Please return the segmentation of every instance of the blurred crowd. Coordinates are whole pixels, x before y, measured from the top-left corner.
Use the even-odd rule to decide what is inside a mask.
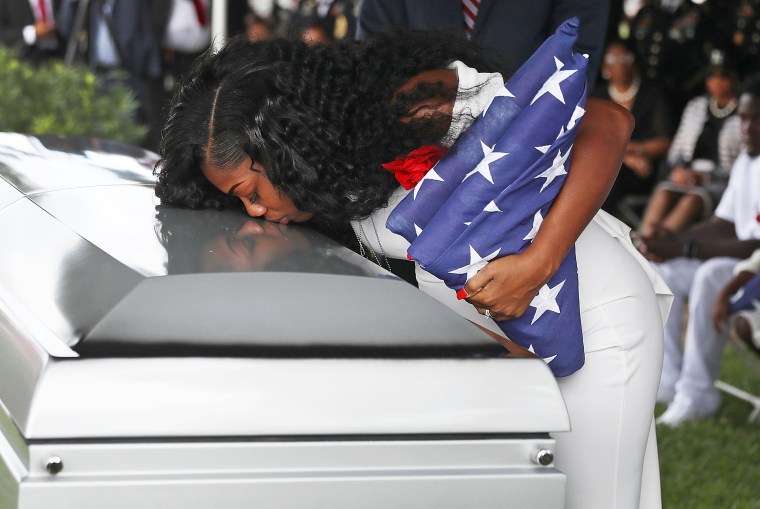
[[[719,399],[712,384],[719,368],[721,327],[725,325],[729,300],[744,287],[732,280],[732,268],[760,245],[760,181],[744,175],[750,166],[760,173],[760,93],[750,85],[742,107],[742,84],[760,71],[760,0],[566,0],[552,16],[579,15],[582,23],[579,50],[590,54],[592,95],[614,101],[631,112],[637,122],[619,176],[603,208],[633,226],[635,241],[672,285],[679,288],[670,329],[660,399],[672,405],[663,421],[674,426],[685,420],[714,414]],[[100,76],[104,87],[119,81],[133,90],[139,101],[138,118],[151,128],[144,145],[154,150],[158,149],[163,113],[174,85],[190,67],[194,59],[212,44],[212,0],[0,0],[0,42],[17,48],[33,64],[54,58],[84,63]],[[549,33],[527,22],[529,10],[516,8],[508,1],[490,6],[486,19],[467,26],[460,18],[446,26],[437,26],[436,2],[405,2],[401,0],[227,0],[227,37],[240,35],[254,41],[278,36],[320,45],[386,28],[407,27],[457,28],[461,36],[472,37],[488,48],[505,35],[512,38],[500,45],[529,55]],[[690,302],[686,353],[681,351],[681,306]],[[760,346],[760,314],[749,331],[747,342]],[[710,263],[717,258],[731,260],[724,266]],[[689,342],[705,347],[689,353]],[[515,62],[503,72],[510,73],[519,62]],[[543,24],[557,24],[553,16]],[[676,267],[671,260],[687,260]]]
[[[210,47],[211,41],[212,0],[0,0],[0,43],[18,50],[22,58],[35,65],[55,59],[86,64],[97,74],[105,88],[119,82],[134,92],[140,106],[136,113],[137,119],[151,129],[142,145],[153,150],[158,150],[163,115],[174,85],[189,68],[196,57]],[[356,2],[351,0],[227,0],[226,37],[243,36],[255,41],[278,36],[302,39],[311,43],[327,43],[333,40],[355,36]]]

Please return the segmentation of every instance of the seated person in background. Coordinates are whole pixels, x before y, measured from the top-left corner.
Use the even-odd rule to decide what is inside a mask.
[[[672,168],[668,180],[657,185],[646,209],[640,230],[640,235],[646,237],[657,235],[660,230],[681,231],[697,219],[710,217],[726,186],[731,166],[741,150],[741,133],[739,116],[735,115],[737,104],[736,90],[737,78],[736,71],[727,63],[725,52],[714,50],[710,57],[710,64],[706,71],[705,84],[707,94],[694,98],[687,104],[666,160]]]
[[[712,313],[715,330],[721,333],[729,323],[730,316],[734,316],[732,326],[737,336],[756,352],[760,355],[760,275],[760,249],[753,251],[752,256],[736,264],[733,271],[734,278],[725,285],[717,297]]]
[[[593,96],[613,101],[629,110],[635,118],[635,127],[631,137],[619,175],[602,208],[613,215],[617,214],[619,201],[627,195],[649,194],[654,186],[660,160],[666,153],[670,145],[672,132],[672,117],[669,105],[662,91],[654,85],[642,81],[636,67],[634,52],[622,41],[617,40],[607,44],[602,65],[602,78],[608,83],[594,91]]]
[[[734,162],[727,188],[711,220],[694,226],[681,233],[665,232],[661,235],[642,239],[640,249],[647,258],[658,263],[654,265],[674,294],[674,301],[665,328],[665,352],[662,373],[657,397],[658,401],[670,403],[666,411],[657,419],[657,423],[675,427],[686,421],[704,419],[716,413],[720,405],[720,395],[714,385],[719,373],[722,350],[727,339],[713,328],[712,310],[720,292],[733,276],[733,271],[738,262],[760,247],[760,222],[758,218],[758,205],[760,201],[760,75],[756,75],[747,80],[739,100],[738,111],[741,121],[742,135],[746,148]],[[689,309],[684,348],[682,352],[682,322],[684,306],[688,300]]]

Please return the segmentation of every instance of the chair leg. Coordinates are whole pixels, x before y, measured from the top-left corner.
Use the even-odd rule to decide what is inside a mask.
[[[753,409],[749,416],[748,421],[750,423],[760,423],[760,397],[756,396],[736,387],[718,380],[715,383],[716,388],[737,398],[749,402],[753,407]]]
[[[718,380],[715,383],[715,387],[724,392],[751,404],[753,408],[748,418],[748,423],[756,423],[760,424],[760,397],[738,388],[722,381]],[[748,367],[760,376],[760,365],[754,361],[756,356],[754,352],[751,351],[733,332],[729,334],[729,342],[732,346],[746,363]]]

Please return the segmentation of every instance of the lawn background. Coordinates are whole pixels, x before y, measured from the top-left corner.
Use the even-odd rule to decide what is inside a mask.
[[[716,417],[695,423],[687,423],[675,430],[661,425],[657,427],[663,501],[663,509],[760,509],[760,424],[750,424],[746,421],[753,406],[723,392],[723,403]],[[728,345],[722,363],[721,380],[756,395],[760,395],[760,376],[757,365],[753,370],[732,345]],[[657,405],[656,412],[657,416],[664,411],[665,405]]]

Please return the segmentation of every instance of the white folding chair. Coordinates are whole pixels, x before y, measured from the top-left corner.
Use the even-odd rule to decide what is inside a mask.
[[[716,388],[739,399],[743,400],[751,404],[753,408],[748,418],[748,422],[760,424],[760,395],[754,395],[746,391],[722,381],[718,379],[715,383]],[[755,352],[750,349],[747,345],[732,332],[729,335],[730,340],[729,342],[750,369],[754,371],[759,378],[760,376],[760,360]]]

